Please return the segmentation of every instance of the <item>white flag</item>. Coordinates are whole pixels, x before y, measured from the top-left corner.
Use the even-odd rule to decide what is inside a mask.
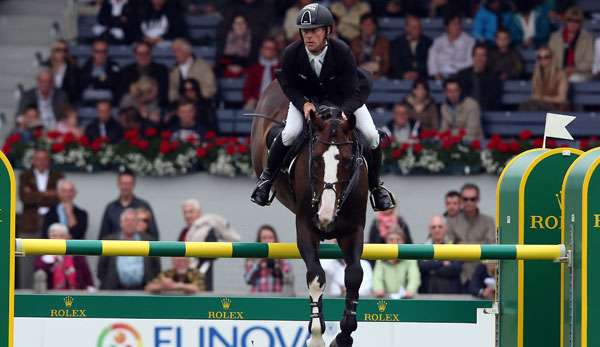
[[[567,125],[571,123],[576,117],[572,116],[550,113],[546,113],[546,120],[544,138],[548,137],[564,139],[573,140],[572,136],[567,129]]]

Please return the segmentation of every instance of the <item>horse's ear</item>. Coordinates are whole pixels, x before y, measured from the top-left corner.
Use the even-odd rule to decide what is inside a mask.
[[[356,117],[354,114],[346,115],[344,112],[344,117],[346,121],[343,127],[344,131],[348,132],[354,130],[356,127]]]
[[[321,117],[317,116],[317,114],[314,110],[310,110],[309,113],[310,120],[317,130],[322,130],[324,127],[324,123]]]

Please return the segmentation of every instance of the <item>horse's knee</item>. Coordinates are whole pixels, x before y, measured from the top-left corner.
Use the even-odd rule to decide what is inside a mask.
[[[321,288],[325,285],[326,281],[325,273],[321,266],[308,266],[306,275],[307,283],[309,286],[316,280],[318,283]]]
[[[346,266],[345,272],[345,285],[348,291],[349,292],[354,291],[358,291],[362,282],[363,278],[363,270],[359,261]]]

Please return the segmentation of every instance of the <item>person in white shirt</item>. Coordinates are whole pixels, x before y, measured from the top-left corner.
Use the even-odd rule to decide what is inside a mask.
[[[592,70],[592,75],[593,73],[595,79],[600,79],[600,37],[599,37],[595,39],[594,50],[594,60]]]
[[[454,74],[463,69],[472,65],[472,50],[475,44],[475,40],[469,35],[462,30],[461,18],[457,15],[451,15],[444,19],[444,23],[446,28],[446,33],[435,39],[429,51],[428,60],[428,72],[430,76],[436,79],[441,80]]]

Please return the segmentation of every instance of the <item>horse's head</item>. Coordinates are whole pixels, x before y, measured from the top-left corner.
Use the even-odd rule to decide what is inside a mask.
[[[320,105],[317,114],[311,113],[310,117],[313,136],[311,140],[311,175],[310,180],[313,187],[313,206],[318,207],[317,214],[317,225],[320,230],[327,231],[331,228],[343,201],[343,197],[353,173],[354,165],[358,155],[353,135],[353,130],[355,126],[354,116],[346,117],[338,107]]]

